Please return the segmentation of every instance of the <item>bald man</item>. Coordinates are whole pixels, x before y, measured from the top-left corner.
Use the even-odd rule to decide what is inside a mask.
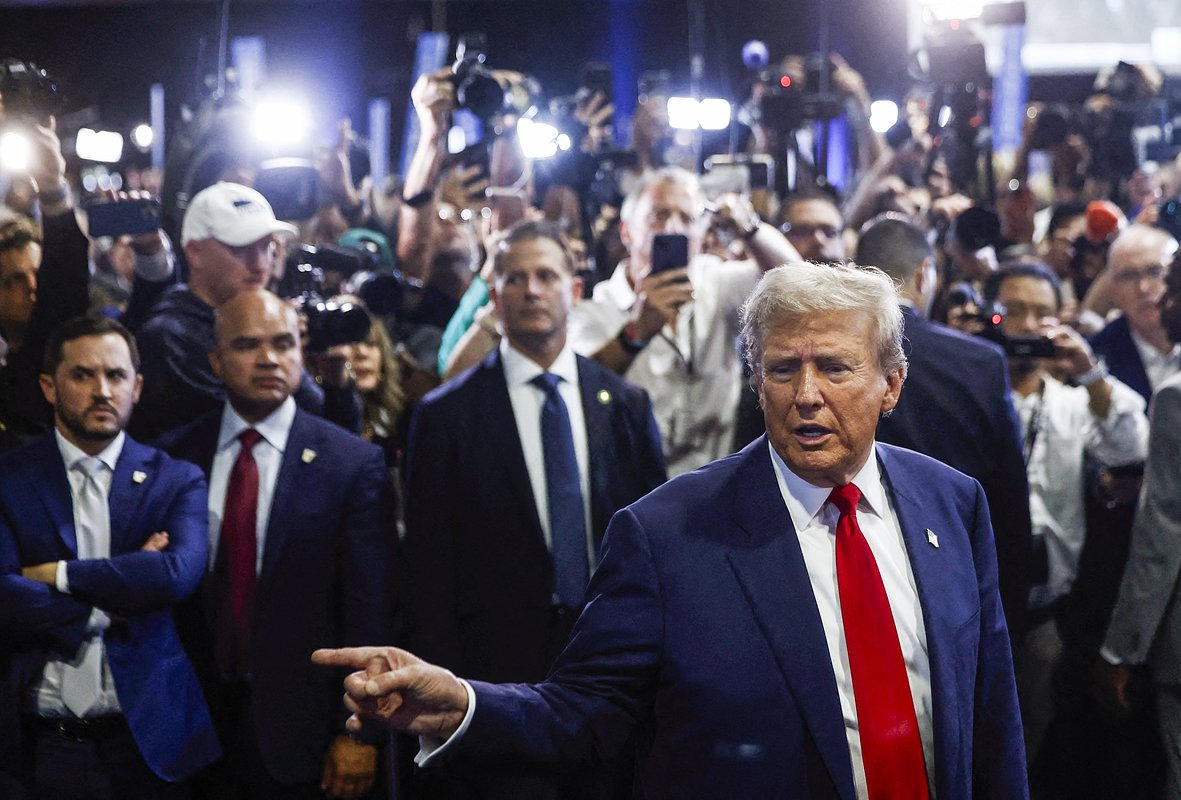
[[[210,560],[199,600],[179,614],[182,638],[196,665],[226,756],[199,778],[198,798],[276,798],[365,797],[376,775],[377,748],[348,739],[338,712],[339,691],[331,673],[309,672],[304,665],[310,651],[329,642],[358,643],[391,633],[394,529],[391,490],[380,449],[296,407],[292,398],[303,368],[296,311],[266,290],[247,290],[218,307],[210,364],[227,389],[225,405],[166,437],[161,446],[171,454],[197,464],[208,475]]]

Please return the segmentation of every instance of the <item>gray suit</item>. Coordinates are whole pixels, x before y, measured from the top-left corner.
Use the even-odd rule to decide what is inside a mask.
[[[1128,664],[1149,664],[1159,688],[1160,721],[1169,768],[1169,798],[1181,798],[1181,602],[1178,598],[1178,584],[1181,573],[1181,375],[1176,375],[1158,388],[1152,400],[1150,437],[1144,489],[1134,521],[1130,553],[1105,641],[1105,649]]]

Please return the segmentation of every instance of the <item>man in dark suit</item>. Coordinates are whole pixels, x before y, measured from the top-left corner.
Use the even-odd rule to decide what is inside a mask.
[[[181,647],[171,616],[172,607],[196,590],[207,556],[204,480],[196,468],[133,441],[122,432],[142,386],[134,340],[119,324],[104,318],[81,317],[65,322],[49,339],[42,387],[54,411],[56,432],[0,459],[0,773],[0,795],[22,797],[21,783],[39,798],[166,798],[176,796],[177,784],[217,757],[218,745],[194,672]]]
[[[927,320],[938,286],[933,252],[922,230],[904,218],[887,216],[871,221],[859,237],[856,263],[878,267],[900,282],[908,363],[906,390],[893,412],[878,424],[878,440],[924,453],[980,481],[987,498],[996,541],[1000,591],[1011,635],[1019,638],[1030,586],[1029,568],[1031,532],[1028,483],[1021,448],[1021,438],[1004,355],[998,346]]]
[[[428,396],[417,410],[408,447],[406,560],[412,580],[410,645],[446,667],[489,681],[541,681],[565,643],[583,603],[583,594],[610,516],[666,480],[661,444],[647,394],[590,360],[574,355],[567,345],[566,315],[582,289],[569,253],[555,225],[530,222],[511,229],[495,259],[495,281],[490,290],[505,334],[500,348],[473,369]],[[551,391],[538,383],[549,375],[560,377],[553,391],[567,417],[566,434],[572,447],[567,498],[560,496],[547,420]],[[499,796],[514,797],[524,791],[517,775],[497,779],[484,772],[478,777],[482,798],[499,786]],[[539,778],[560,796],[571,797],[592,781],[585,776],[570,776],[566,789]],[[566,499],[570,515],[557,525]],[[630,775],[621,778],[630,790]]]
[[[227,388],[227,405],[165,438],[164,449],[201,467],[210,478],[209,538],[212,555],[199,602],[189,603],[179,621],[185,645],[198,669],[227,756],[199,779],[199,796],[214,798],[297,798],[362,796],[374,784],[377,747],[352,741],[344,733],[331,673],[307,670],[306,655],[326,642],[357,642],[390,633],[392,625],[392,560],[396,537],[390,489],[381,449],[296,408],[292,397],[303,368],[296,311],[272,294],[258,289],[242,293],[219,308],[211,360],[214,372]]]
[[[548,680],[534,685],[465,682],[394,647],[316,653],[315,662],[357,667],[345,683],[353,730],[369,721],[423,736],[423,760],[534,759],[552,763],[600,758],[634,730],[639,743],[637,784],[643,796],[670,797],[911,798],[1007,798],[1026,798],[1025,763],[1008,636],[997,589],[996,564],[986,501],[978,483],[925,456],[873,442],[878,416],[895,407],[906,372],[899,301],[891,280],[879,271],[799,262],[769,271],[744,308],[744,333],[769,432],[738,454],[671,481],[613,518],[583,614]]]

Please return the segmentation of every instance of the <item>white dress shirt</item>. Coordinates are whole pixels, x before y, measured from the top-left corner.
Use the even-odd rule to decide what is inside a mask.
[[[559,376],[558,392],[566,406],[571,426],[580,479],[580,486],[587,537],[588,562],[594,564],[591,520],[588,440],[580,390],[576,358],[569,344],[563,349],[548,370],[543,370],[538,364],[516,349],[504,337],[500,344],[500,352],[510,400],[541,526],[547,547],[552,550],[553,537],[550,524],[543,444],[541,430],[541,414],[546,396],[543,389],[531,383],[533,379],[547,371]]]
[[[1154,393],[1159,387],[1163,383],[1181,370],[1181,344],[1174,344],[1169,352],[1163,354],[1156,348],[1133,331],[1129,331],[1140,357],[1151,388]]]
[[[898,519],[873,452],[851,482],[861,491],[862,498],[857,507],[857,521],[877,564],[895,623],[914,705],[931,795],[934,798],[934,760],[933,716],[930,669],[923,613]],[[842,708],[857,798],[868,798],[865,769],[861,751],[856,706],[836,576],[836,527],[840,511],[827,501],[832,489],[813,485],[794,474],[769,444],[776,479],[798,537],[824,629]]]
[[[110,524],[100,525],[80,518],[77,500],[87,479],[86,474],[75,466],[81,461],[90,457],[55,430],[55,437],[65,467],[71,495],[79,558],[110,558]],[[95,606],[91,611],[86,630],[87,636],[75,661],[75,667],[85,662],[81,655],[88,648],[97,648],[101,657],[94,663],[101,672],[101,693],[98,700],[90,709],[86,716],[104,716],[121,712],[102,637],[110,622],[109,616]],[[36,715],[44,717],[74,717],[73,713],[65,706],[61,695],[62,677],[67,664],[63,660],[53,660],[46,663],[41,681],[34,686]],[[121,431],[110,444],[95,457],[104,465],[94,476],[104,496],[109,497],[115,467],[124,445],[125,436]],[[68,561],[58,561],[54,587],[59,591],[69,594]],[[83,529],[93,532],[92,541],[81,541]]]
[[[215,565],[230,473],[241,449],[238,435],[252,427],[264,438],[252,449],[259,476],[259,492],[256,521],[256,574],[261,572],[268,521],[276,483],[296,410],[294,399],[288,397],[281,406],[257,424],[251,426],[227,402],[222,415],[217,447],[211,468],[208,499],[209,521],[209,570],[213,571]]]

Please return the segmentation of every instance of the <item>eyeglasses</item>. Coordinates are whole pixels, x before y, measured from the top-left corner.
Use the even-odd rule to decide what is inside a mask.
[[[1168,271],[1166,267],[1162,265],[1153,265],[1143,269],[1137,270],[1128,270],[1113,275],[1112,280],[1117,283],[1124,285],[1135,285],[1146,279],[1154,281],[1160,281],[1164,279]]]
[[[818,232],[824,238],[829,239],[833,239],[840,235],[840,231],[836,226],[826,224],[816,225],[784,223],[780,229],[783,234],[791,238],[805,238],[814,237]]]

